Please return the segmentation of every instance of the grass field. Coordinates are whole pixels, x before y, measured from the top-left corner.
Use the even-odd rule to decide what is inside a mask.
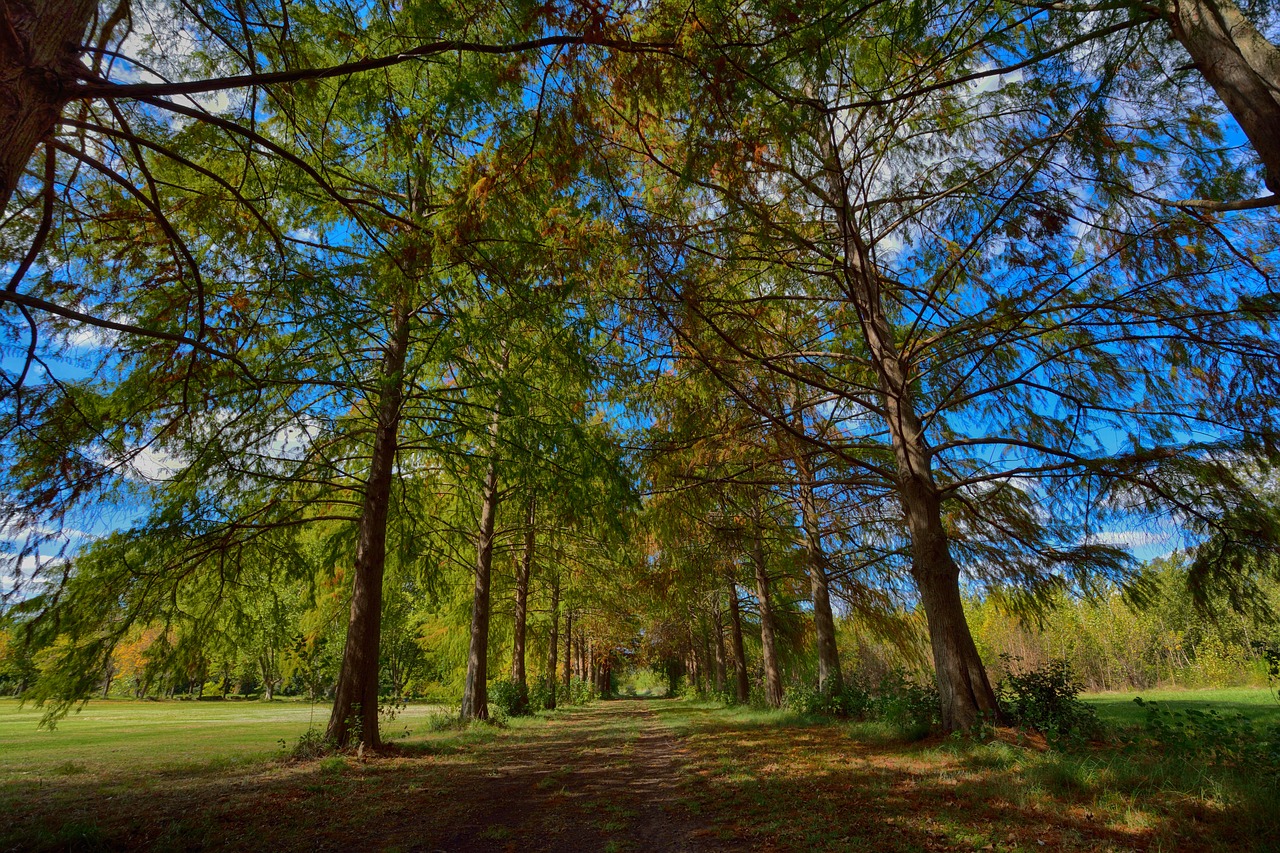
[[[1229,688],[1192,690],[1164,689],[1147,690],[1134,693],[1106,693],[1086,694],[1082,697],[1097,709],[1101,718],[1106,722],[1119,725],[1138,725],[1144,721],[1147,712],[1133,701],[1135,696],[1158,703],[1167,710],[1182,711],[1193,708],[1200,710],[1213,709],[1224,715],[1240,714],[1259,723],[1280,724],[1280,702],[1273,691],[1263,688]]]
[[[262,760],[281,755],[280,739],[290,744],[311,727],[324,729],[330,707],[296,702],[220,702],[93,700],[80,713],[69,713],[52,730],[38,728],[43,710],[4,698],[0,702],[0,781],[83,774],[96,775],[141,772],[197,771]],[[425,728],[430,717],[445,712],[439,705],[410,705],[383,729],[391,735]]]

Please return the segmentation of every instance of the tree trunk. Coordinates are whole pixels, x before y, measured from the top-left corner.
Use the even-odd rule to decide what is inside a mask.
[[[557,670],[559,639],[558,635],[560,588],[559,577],[554,577],[552,584],[551,621],[547,671],[546,679],[549,691],[547,702],[547,708],[553,710],[557,708]]]
[[[3,0],[0,4],[0,105],[0,211],[6,208],[36,148],[52,136],[65,103],[64,88],[75,83],[85,70],[80,57],[97,4],[94,0]]]
[[[896,489],[911,537],[912,573],[928,620],[944,729],[957,730],[972,727],[983,715],[998,717],[999,707],[963,614],[959,590],[959,570],[949,551],[949,539],[942,522],[941,495],[932,473],[932,452],[916,407],[907,364],[899,354],[883,303],[882,280],[874,268],[851,213],[847,180],[830,126],[826,126],[818,140],[823,153],[827,184],[843,244],[841,272],[847,298],[855,309],[877,378],[897,470]]]
[[[487,667],[490,614],[490,587],[494,531],[498,499],[498,434],[500,423],[501,394],[499,394],[489,426],[490,444],[490,455],[483,486],[474,588],[468,664],[460,715],[462,719],[487,719]]]
[[[731,642],[734,658],[735,680],[735,693],[736,701],[740,704],[746,704],[749,700],[749,682],[742,630],[740,605],[736,585],[732,581],[729,585],[728,595],[730,616]]]
[[[499,438],[503,394],[499,383],[489,425],[489,459],[482,488],[480,522],[477,538],[477,553],[468,662],[460,713],[462,720],[487,719],[487,671],[490,616],[490,593],[494,530],[499,498],[498,485]],[[507,346],[503,342],[497,377],[500,383],[505,376],[509,354]]]
[[[563,663],[563,685],[566,691],[566,696],[570,696],[568,692],[571,684],[572,672],[572,649],[573,627],[573,611],[571,608],[566,611],[565,626],[565,655]]]
[[[770,587],[759,520],[759,513],[757,512],[753,544],[753,559],[755,574],[757,597],[759,606],[766,703],[773,708],[781,708],[783,697],[781,679],[776,649],[775,630]]]
[[[715,682],[717,695],[723,697],[726,687],[726,645],[722,611],[720,605],[719,596],[717,593],[715,600],[713,612],[713,631],[715,656],[714,660],[715,672]]]
[[[403,373],[409,338],[410,315],[407,296],[395,308],[393,326],[384,357],[369,475],[367,479],[358,529],[352,594],[346,640],[335,697],[327,732],[329,739],[339,746],[349,746],[354,739],[376,749],[380,744],[378,721],[379,656],[387,523],[396,455],[403,389]]]
[[[528,502],[526,514],[526,526],[522,556],[517,568],[515,600],[512,665],[512,680],[519,690],[521,697],[527,697],[526,650],[527,614],[528,592],[535,545],[535,500],[531,497]]]
[[[114,650],[114,644],[106,655],[106,665],[104,671],[102,694],[103,699],[109,698],[110,690],[116,671],[112,657]]]
[[[1165,12],[1172,34],[1189,53],[1197,69],[1214,90],[1240,126],[1265,166],[1265,184],[1274,193],[1280,193],[1280,48],[1270,43],[1231,0],[1166,0]]]
[[[598,688],[597,665],[595,657],[594,642],[588,638],[586,654],[587,679],[591,684],[594,689]]]
[[[272,666],[268,654],[262,654],[259,659],[260,668],[263,674],[264,696],[265,701],[272,701],[274,697],[274,684],[272,678]]]
[[[842,688],[842,678],[827,576],[825,569],[826,560],[821,545],[819,516],[815,495],[813,472],[802,450],[796,454],[795,460],[798,473],[801,511],[807,569],[809,573],[818,659],[818,690],[827,696],[839,693]]]

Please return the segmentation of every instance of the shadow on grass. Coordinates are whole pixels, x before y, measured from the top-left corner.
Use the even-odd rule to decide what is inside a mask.
[[[621,851],[814,850],[921,851],[941,850],[1238,851],[1266,848],[1233,808],[1213,798],[1166,791],[1152,766],[1110,753],[1060,757],[1004,743],[986,745],[936,738],[914,744],[893,739],[885,728],[816,723],[797,716],[656,699],[601,703],[511,725],[432,734],[396,745],[396,754],[361,760],[341,754],[310,762],[265,764],[183,776],[63,774],[5,785],[0,794],[0,850],[199,850],[266,851],[427,850],[474,851],[608,850]]]
[[[278,762],[186,777],[118,774],[52,776],[0,786],[0,813],[14,818],[0,822],[0,850],[261,850],[265,851],[432,850],[696,850],[689,838],[698,828],[682,808],[662,732],[645,725],[644,710],[611,703],[562,713],[502,729],[482,725],[396,744],[392,755],[358,757],[341,754],[306,762]]]
[[[1130,755],[1110,748],[1069,756],[1005,743],[981,744],[939,736],[915,743],[892,739],[885,730],[866,740],[866,724],[811,724],[771,728],[761,724],[761,714],[673,707],[659,714],[681,730],[690,755],[687,797],[700,816],[719,827],[719,836],[752,846],[783,850],[1043,850],[1116,851],[1139,850],[1235,851],[1276,849],[1277,813],[1239,787],[1241,775],[1180,767],[1162,755]]]

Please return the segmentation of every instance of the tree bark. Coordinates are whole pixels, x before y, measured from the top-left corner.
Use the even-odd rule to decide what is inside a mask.
[[[66,100],[64,90],[86,71],[80,59],[97,3],[93,0],[0,0],[0,211],[6,208],[36,148],[52,137]]]
[[[569,696],[568,691],[571,685],[572,669],[573,611],[571,608],[566,611],[565,626],[565,655],[563,663],[563,685],[566,691],[566,696]]]
[[[741,613],[736,584],[730,582],[728,592],[729,609],[730,613],[731,643],[734,657],[735,681],[735,699],[740,704],[746,704],[749,700],[749,678],[742,631]]]
[[[535,545],[535,500],[531,497],[527,503],[525,535],[522,556],[517,568],[515,600],[512,665],[512,681],[518,688],[522,697],[527,697],[526,652],[527,612],[528,592]]]
[[[765,680],[765,698],[768,705],[773,708],[780,708],[783,700],[783,694],[776,648],[774,617],[762,535],[760,528],[759,511],[755,521],[752,553],[755,573],[756,588],[760,617],[763,665]]]
[[[1165,16],[1173,35],[1189,53],[1198,71],[1213,88],[1241,128],[1264,164],[1266,185],[1274,193],[1280,193],[1280,48],[1268,41],[1232,0],[1166,0]]]
[[[553,577],[552,586],[551,620],[547,672],[546,679],[549,691],[547,709],[554,710],[557,706],[557,668],[559,639],[558,635],[559,621],[560,584],[558,577]]]
[[[818,690],[825,695],[839,693],[843,687],[828,580],[825,569],[826,560],[821,545],[819,516],[815,495],[813,473],[808,459],[802,451],[796,454],[795,461],[798,472],[801,514],[807,569],[809,574],[818,658]]]
[[[463,720],[488,719],[487,696],[487,666],[490,617],[490,589],[494,531],[498,500],[498,436],[500,424],[501,394],[499,391],[489,426],[490,454],[482,490],[482,499],[478,537],[468,664],[460,713]],[[506,356],[504,352],[502,369],[505,374]]]
[[[273,667],[268,654],[265,653],[259,657],[259,663],[263,678],[263,682],[264,700],[269,702],[273,700],[274,696]]]
[[[379,663],[383,578],[385,566],[387,520],[397,450],[403,388],[403,374],[410,329],[410,313],[407,297],[394,308],[393,328],[384,356],[371,461],[358,528],[353,584],[347,635],[335,698],[327,731],[328,737],[339,746],[351,745],[352,737],[370,747],[379,747],[378,710]]]
[[[722,611],[720,605],[718,593],[715,598],[713,613],[714,661],[715,684],[717,695],[723,697],[726,687],[726,645]]]

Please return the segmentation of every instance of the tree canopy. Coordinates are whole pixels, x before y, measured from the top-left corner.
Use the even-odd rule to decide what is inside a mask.
[[[746,698],[751,657],[767,703],[811,676],[822,693],[841,690],[836,616],[854,615],[870,636],[910,647],[924,619],[944,727],[964,728],[1000,711],[965,609],[974,595],[1040,614],[1072,596],[1156,597],[1141,540],[1186,552],[1191,599],[1266,614],[1280,541],[1271,470],[1277,456],[1280,64],[1275,13],[1261,2],[598,3],[12,2],[5,5],[0,66],[4,289],[0,293],[6,619],[45,652],[29,691],[59,711],[109,685],[122,648],[142,641],[175,690],[251,664],[268,694],[289,679],[335,698],[330,737],[378,745],[378,703],[418,679],[460,696],[463,717],[486,717],[494,676],[509,671],[516,702],[575,679],[606,690],[612,669],[642,660]]]

